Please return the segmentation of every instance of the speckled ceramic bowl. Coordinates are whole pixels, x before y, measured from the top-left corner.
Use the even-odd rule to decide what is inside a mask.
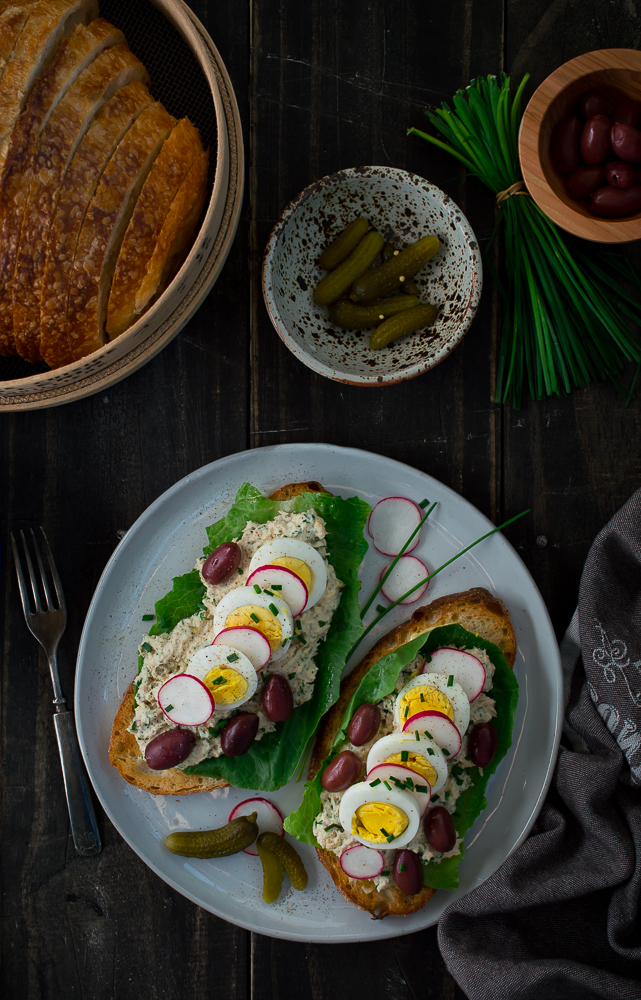
[[[462,212],[445,193],[421,177],[396,168],[371,166],[345,170],[323,178],[308,187],[288,206],[269,238],[263,264],[263,290],[268,313],[279,335],[296,357],[316,372],[337,381],[358,385],[392,384],[419,375],[442,361],[459,343],[472,322],[482,289],[482,265],[476,237]],[[441,307],[435,325],[406,336],[378,351],[369,348],[370,331],[352,332],[331,327],[328,309],[314,305],[313,290],[324,273],[317,264],[320,253],[351,220],[363,215],[389,240],[402,247],[428,234],[437,235],[443,244],[435,257],[415,278],[422,302],[431,302]]]

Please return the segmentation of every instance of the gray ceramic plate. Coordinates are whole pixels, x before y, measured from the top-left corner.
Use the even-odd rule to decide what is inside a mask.
[[[269,314],[276,331],[296,357],[319,374],[346,383],[361,385],[392,384],[418,375],[438,364],[460,343],[476,312],[482,288],[482,266],[477,240],[465,216],[449,196],[423,178],[399,169],[385,166],[366,166],[346,170],[323,178],[308,187],[287,207],[269,239],[263,265],[263,292]],[[325,273],[316,264],[321,251],[355,218],[366,216],[373,227],[399,248],[429,234],[438,236],[442,244],[438,253],[416,276],[421,301],[439,306],[440,313],[434,326],[405,336],[380,351],[369,348],[370,331],[347,332],[331,325],[328,309],[314,305],[313,289]]]
[[[399,495],[439,502],[414,553],[433,569],[490,528],[488,520],[460,496],[427,475],[395,461],[367,452],[318,444],[298,444],[259,449],[230,456],[192,473],[155,501],[132,526],[106,566],[89,609],[79,649],[75,701],[79,737],[86,763],[100,801],[117,829],[137,853],[166,882],[205,909],[252,931],[292,940],[337,943],[400,936],[434,924],[446,906],[488,878],[523,839],[537,816],[550,780],[560,736],[562,693],[559,652],[548,615],[536,586],[516,552],[500,534],[491,537],[435,578],[422,602],[474,586],[484,586],[504,599],[512,615],[519,644],[515,670],[520,690],[512,747],[487,785],[488,806],[466,836],[466,855],[461,865],[459,890],[438,892],[422,910],[410,917],[375,921],[341,897],[310,846],[298,845],[309,874],[308,890],[296,893],[288,884],[277,904],[263,903],[260,859],[242,854],[223,859],[197,860],[170,855],[163,843],[166,834],[179,829],[212,828],[225,824],[233,806],[253,793],[230,788],[178,797],[157,797],[128,785],[109,763],[107,751],[114,713],[136,669],[137,647],[145,627],[142,618],[171,587],[171,578],[190,570],[206,541],[205,527],[226,513],[240,484],[247,480],[267,494],[284,483],[315,479],[337,495],[360,495],[373,505],[384,496]],[[363,594],[369,595],[387,560],[371,548],[362,565]],[[267,796],[286,814],[298,806],[304,785],[295,782]],[[385,631],[410,615],[412,607],[390,613]],[[363,644],[362,656],[382,631],[381,624]]]

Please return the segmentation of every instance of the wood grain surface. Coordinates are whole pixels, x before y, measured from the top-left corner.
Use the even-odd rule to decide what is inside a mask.
[[[200,1000],[204,997],[261,1000],[325,1000],[356,995],[375,1000],[462,999],[439,954],[436,928],[375,944],[307,946],[251,935],[199,909],[151,873],[100,813],[104,850],[95,858],[79,859],[71,842],[51,718],[51,693],[46,663],[23,622],[7,546],[8,530],[44,524],[68,595],[69,622],[60,650],[62,685],[71,697],[75,655],[90,596],[120,536],[152,501],[187,473],[223,456],[251,447],[285,442],[320,441],[368,449],[411,464],[448,484],[496,522],[530,506],[533,513],[506,532],[540,587],[560,637],[574,611],[582,565],[595,534],[641,483],[641,388],[626,409],[621,395],[607,383],[516,411],[492,403],[500,315],[496,293],[488,276],[478,316],[461,346],[434,371],[402,385],[373,390],[342,386],[314,375],[289,353],[270,326],[260,288],[260,262],[269,233],[285,205],[312,180],[344,167],[371,163],[396,165],[424,175],[458,201],[484,246],[495,225],[493,198],[475,179],[465,179],[453,160],[405,134],[407,126],[423,126],[423,108],[447,99],[472,76],[508,68],[532,74],[529,93],[562,61],[599,47],[638,47],[639,23],[634,0],[457,0],[431,5],[404,0],[191,0],[231,72],[243,120],[248,165],[245,205],[233,250],[213,293],[175,341],[141,370],[104,393],[55,409],[3,416],[0,425],[0,493],[2,713],[2,990],[7,1000],[132,1000]]]

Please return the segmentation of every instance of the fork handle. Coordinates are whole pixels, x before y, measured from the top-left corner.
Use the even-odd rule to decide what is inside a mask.
[[[76,851],[84,857],[99,853],[102,847],[91,795],[91,788],[78,743],[72,711],[64,710],[54,714],[54,722],[61,763],[72,833]]]

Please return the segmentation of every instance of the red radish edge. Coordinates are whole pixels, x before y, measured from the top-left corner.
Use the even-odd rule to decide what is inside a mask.
[[[439,746],[450,751],[446,759],[450,760],[460,752],[462,740],[460,732],[453,722],[443,713],[435,710],[429,710],[412,715],[403,725],[403,732],[420,728],[426,728],[434,742]]]
[[[384,857],[381,851],[358,844],[346,848],[340,856],[340,866],[347,876],[354,879],[369,879],[380,875],[384,868]]]
[[[379,501],[369,515],[367,523],[368,532],[373,540],[375,548],[384,555],[391,556],[396,556],[411,534],[423,518],[423,511],[415,502],[403,497],[388,497]],[[405,513],[405,521],[408,527],[402,531],[403,536],[399,541],[400,535],[394,535],[394,531],[399,532],[399,522],[403,523],[402,518],[398,516],[402,509]],[[419,543],[420,533],[419,531],[406,551],[411,552]],[[398,508],[394,518],[394,510],[389,508],[390,503]],[[404,505],[411,505],[412,511]],[[389,506],[381,510],[381,505]]]
[[[403,555],[399,559],[391,573],[381,588],[381,592],[386,599],[393,603],[405,594],[412,587],[422,579],[429,576],[429,571],[423,562],[416,557]],[[429,580],[425,580],[424,586],[420,587],[408,596],[405,600],[400,602],[401,605],[406,605],[416,602],[423,596],[429,584]],[[388,568],[388,567],[381,572],[381,580]]]
[[[194,676],[184,673],[179,673],[169,678],[161,687],[158,692],[158,703],[163,713],[174,725],[191,727],[203,725],[208,721],[215,709],[214,699],[205,684]],[[173,717],[163,704],[161,697],[165,691],[164,698],[167,704],[176,699],[175,693],[173,697],[165,690],[172,685],[176,690],[178,681],[183,684],[187,682],[189,689],[194,684],[199,686],[193,690],[198,692],[197,698],[202,699],[202,711],[196,718],[188,719],[182,718],[178,719]],[[202,697],[202,692],[206,693],[207,701]],[[172,703],[171,709],[175,708]]]
[[[455,682],[461,686],[470,702],[474,701],[482,691],[486,680],[486,673],[484,665],[474,654],[451,647],[442,647],[432,652],[430,661],[425,663],[422,672],[438,673],[446,676],[453,674]],[[439,667],[439,660],[445,661],[443,668]],[[450,658],[454,663],[446,664]]]
[[[258,585],[258,576],[266,571],[273,571],[286,581],[287,594],[293,588],[296,599],[292,600],[285,596],[285,592],[279,592],[276,596],[280,597],[289,607],[293,617],[297,617],[304,611],[309,599],[309,592],[306,585],[300,576],[287,568],[270,564],[259,566],[253,571],[247,579],[246,586]],[[261,585],[263,589],[269,589],[269,583]],[[296,590],[300,591],[297,595]]]
[[[213,640],[212,645],[219,644],[223,644],[238,648],[247,655],[248,655],[244,650],[234,646],[233,637],[228,635],[229,633],[238,632],[240,631],[254,633],[257,642],[260,636],[260,641],[264,647],[263,656],[264,658],[260,665],[253,664],[257,671],[266,665],[271,656],[271,647],[268,640],[262,632],[249,626],[233,626],[222,629]],[[251,657],[247,656],[251,663]],[[227,636],[227,640],[223,636]]]
[[[283,837],[285,833],[283,823],[283,816],[275,805],[264,797],[257,797],[245,800],[234,807],[229,816],[228,823],[240,816],[247,816],[257,811],[257,823],[260,832],[273,832]],[[259,856],[255,843],[244,849],[243,853],[253,856]]]

